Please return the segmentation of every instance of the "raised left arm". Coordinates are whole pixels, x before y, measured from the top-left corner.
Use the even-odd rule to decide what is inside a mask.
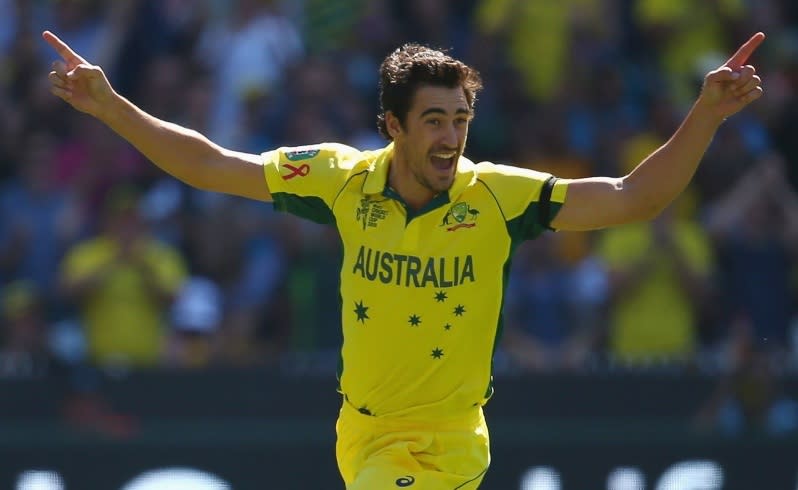
[[[706,75],[700,95],[676,132],[666,143],[646,158],[629,174],[620,178],[597,177],[569,180],[566,202],[551,223],[552,228],[562,230],[588,230],[650,219],[657,215],[683,191],[693,176],[717,129],[722,122],[762,95],[761,81],[754,67],[744,63],[766,37],[761,31],[753,36],[722,66]]]

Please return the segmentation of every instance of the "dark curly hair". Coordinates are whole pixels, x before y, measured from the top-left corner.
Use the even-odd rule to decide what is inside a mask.
[[[393,140],[387,129],[385,118],[386,112],[390,111],[396,116],[403,127],[414,95],[419,86],[424,85],[442,86],[449,88],[462,87],[469,107],[473,111],[477,93],[482,87],[481,77],[475,69],[453,58],[444,52],[411,42],[402,46],[385,58],[380,67],[380,98],[381,112],[377,122],[380,133],[388,140]]]

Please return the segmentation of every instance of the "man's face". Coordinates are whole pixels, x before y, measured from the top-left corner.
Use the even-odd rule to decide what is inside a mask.
[[[450,88],[435,86],[421,86],[416,92],[403,128],[394,117],[389,127],[394,138],[395,154],[395,162],[405,167],[402,178],[414,180],[412,187],[420,193],[429,192],[431,197],[450,188],[454,180],[457,162],[465,147],[470,120],[472,116],[462,87]]]

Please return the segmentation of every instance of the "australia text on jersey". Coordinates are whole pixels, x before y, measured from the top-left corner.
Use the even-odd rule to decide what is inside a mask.
[[[422,288],[426,287],[445,288],[461,285],[467,282],[475,282],[473,257],[471,255],[447,257],[430,257],[423,259],[417,256],[387,252],[361,246],[353,268],[352,273],[370,281],[378,281],[384,284],[394,284],[398,286]]]

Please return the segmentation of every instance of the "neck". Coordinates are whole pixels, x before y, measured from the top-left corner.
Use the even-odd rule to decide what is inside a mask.
[[[388,179],[388,184],[402,199],[409,207],[416,211],[420,209],[430,202],[436,195],[436,193],[419,182],[410,170],[408,166],[400,156],[395,153],[389,166]]]

